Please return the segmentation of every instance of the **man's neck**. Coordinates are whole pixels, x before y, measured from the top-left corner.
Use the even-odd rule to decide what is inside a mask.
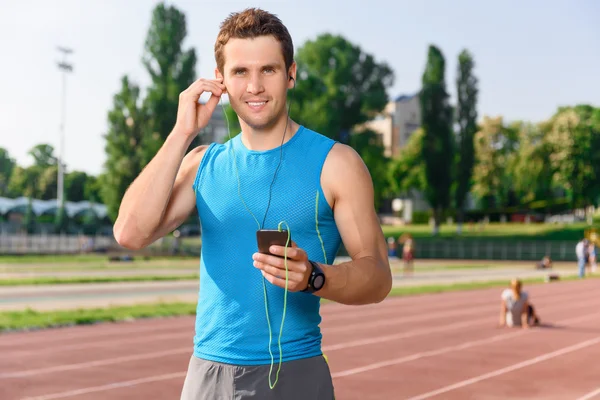
[[[297,123],[290,119],[287,116],[282,119],[273,126],[263,130],[254,129],[242,121],[240,121],[241,127],[242,128],[241,139],[244,146],[250,150],[263,151],[276,148],[282,145],[282,139],[284,143],[291,139],[296,133],[299,128]],[[285,138],[283,137],[285,129]]]

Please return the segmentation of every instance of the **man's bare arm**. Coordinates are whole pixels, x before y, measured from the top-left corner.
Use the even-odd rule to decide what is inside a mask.
[[[116,240],[124,247],[132,249],[143,248],[173,230],[183,222],[191,212],[195,203],[195,194],[191,187],[206,147],[197,148],[185,156],[185,152],[199,131],[207,125],[225,87],[222,83],[222,79],[208,80],[200,78],[179,95],[177,118],[175,126],[163,145],[156,155],[127,190],[121,203],[117,220],[113,229]],[[204,91],[213,93],[206,104],[200,104],[198,100]]]
[[[202,146],[193,149],[184,159],[184,153],[189,144],[187,140],[177,135],[170,135],[154,158],[127,190],[120,207],[118,217],[114,226],[114,234],[117,241],[121,246],[131,249],[139,249],[147,246],[175,229],[185,221],[192,211],[195,204],[195,194],[192,188],[197,169],[206,147]]]
[[[326,278],[325,287],[314,294],[344,304],[356,305],[380,302],[389,294],[392,286],[392,277],[387,254],[387,246],[374,206],[374,192],[371,176],[360,156],[349,146],[336,144],[330,152],[323,168],[322,183],[326,196],[330,193],[333,198],[334,214],[336,223],[345,247],[352,260],[348,262],[323,267]]]

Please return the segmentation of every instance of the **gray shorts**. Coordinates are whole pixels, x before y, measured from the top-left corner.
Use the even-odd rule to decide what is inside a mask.
[[[319,356],[282,363],[277,383],[272,390],[269,384],[269,377],[270,365],[250,366],[239,366],[209,361],[192,356],[190,361],[181,396],[181,400],[237,400],[250,399],[273,400],[334,400],[334,393],[332,379],[328,364],[323,356]],[[271,374],[271,384],[275,383],[276,375],[279,363],[275,362]]]

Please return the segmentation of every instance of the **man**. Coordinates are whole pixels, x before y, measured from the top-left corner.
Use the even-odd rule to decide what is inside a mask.
[[[356,305],[380,302],[388,295],[392,282],[385,240],[374,209],[372,180],[361,158],[350,148],[298,124],[289,118],[286,107],[287,90],[293,90],[296,80],[296,65],[293,59],[293,44],[287,29],[277,17],[259,9],[248,9],[229,16],[222,24],[215,46],[215,79],[199,79],[180,95],[176,124],[158,153],[132,184],[124,196],[114,230],[118,243],[130,249],[143,248],[178,227],[196,207],[202,224],[201,276],[194,347],[181,397],[187,400],[226,398],[247,399],[333,399],[333,386],[330,372],[321,350],[319,302],[322,298],[345,304]],[[242,132],[226,143],[198,147],[184,154],[193,139],[206,125],[224,92],[239,117]],[[291,235],[291,247],[271,246],[266,254],[257,252],[257,231],[261,229],[279,229],[282,225]],[[351,258],[349,262],[331,265],[342,241]],[[199,97],[204,91],[212,94],[206,104],[199,104]]]
[[[585,276],[585,270],[587,262],[587,255],[588,239],[581,239],[577,244],[575,249],[578,265],[579,277],[582,278]]]

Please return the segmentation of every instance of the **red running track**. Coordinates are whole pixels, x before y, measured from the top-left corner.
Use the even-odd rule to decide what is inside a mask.
[[[532,286],[527,288],[542,319],[542,326],[528,330],[497,328],[500,289],[493,289],[388,299],[381,304],[358,307],[327,304],[322,307],[323,348],[330,361],[337,399],[525,399],[600,399],[600,279]],[[192,348],[193,317],[184,317],[65,328],[0,335],[0,399],[48,400],[53,399],[178,399]]]

